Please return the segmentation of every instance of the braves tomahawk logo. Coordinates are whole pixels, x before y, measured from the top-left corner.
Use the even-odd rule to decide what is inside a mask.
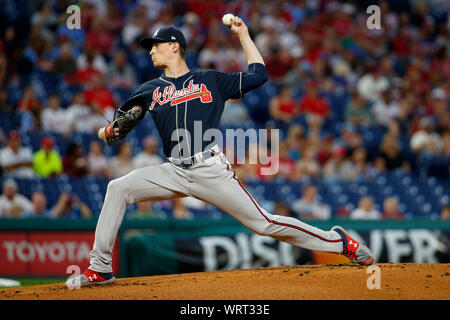
[[[153,92],[153,100],[150,106],[149,105],[149,110],[152,110],[156,104],[163,105],[170,102],[171,107],[194,99],[199,98],[202,103],[209,103],[213,101],[211,93],[204,84],[194,84],[192,79],[186,88],[179,90],[175,89],[174,85],[168,86],[165,87],[161,94],[160,87],[157,87]]]

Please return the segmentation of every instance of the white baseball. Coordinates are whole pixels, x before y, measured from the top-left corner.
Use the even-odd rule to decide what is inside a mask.
[[[223,24],[227,26],[230,26],[232,22],[232,19],[234,19],[234,15],[229,13],[227,14],[225,14],[222,18]]]

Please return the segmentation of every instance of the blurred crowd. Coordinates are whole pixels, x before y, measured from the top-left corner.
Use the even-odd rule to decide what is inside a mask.
[[[77,208],[75,216],[90,217],[93,213],[76,195],[61,193],[61,200],[50,211],[45,204],[45,194],[36,192],[28,199],[20,198],[14,178],[50,178],[61,175],[76,177],[93,176],[109,179],[121,176],[136,168],[163,162],[159,138],[149,133],[138,137],[139,148],[125,140],[112,154],[106,155],[100,142],[83,145],[71,139],[78,133],[93,135],[112,118],[115,110],[139,84],[159,76],[161,72],[154,68],[147,52],[138,45],[139,37],[150,35],[159,27],[174,25],[182,30],[188,42],[187,63],[191,69],[215,69],[226,73],[246,70],[246,59],[238,41],[221,22],[222,15],[231,12],[244,20],[266,63],[273,92],[253,113],[248,107],[248,98],[227,101],[221,125],[276,129],[281,131],[279,153],[269,155],[269,161],[278,161],[279,171],[274,177],[261,175],[263,164],[234,166],[241,181],[258,180],[263,183],[280,177],[289,181],[322,180],[329,184],[353,181],[371,181],[381,174],[397,170],[424,178],[431,176],[448,181],[450,174],[450,25],[448,0],[377,1],[381,14],[381,29],[368,29],[366,8],[374,1],[268,0],[223,1],[213,0],[118,0],[44,1],[4,0],[0,8],[0,169],[5,179],[0,204],[0,216],[23,216],[31,212],[57,217],[65,214],[62,202]],[[312,184],[298,191],[298,201],[286,203],[281,200],[275,204],[276,213],[328,220],[333,214],[327,204],[316,201],[317,188]],[[363,196],[348,217],[357,219],[403,218],[396,197],[388,197],[374,209],[374,198]],[[80,7],[81,29],[69,29],[67,8],[75,3]],[[177,217],[188,217],[188,206],[202,207],[198,202],[189,200],[173,202]],[[21,138],[41,134],[40,148],[24,144]],[[136,210],[135,217],[151,211],[151,203],[142,203]],[[55,145],[54,135],[61,136],[65,146]],[[442,217],[448,217],[448,204],[442,204]],[[24,208],[13,209],[16,201]]]

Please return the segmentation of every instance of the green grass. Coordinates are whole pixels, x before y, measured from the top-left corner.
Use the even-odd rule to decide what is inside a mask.
[[[19,287],[27,286],[40,285],[47,284],[60,283],[64,283],[66,280],[66,278],[24,278],[10,277],[7,279],[15,280],[20,282],[20,286],[16,286]],[[0,286],[0,289],[6,288],[10,288],[8,287],[4,287]]]

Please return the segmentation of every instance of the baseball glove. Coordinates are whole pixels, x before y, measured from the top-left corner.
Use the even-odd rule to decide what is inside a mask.
[[[110,145],[114,144],[125,137],[134,127],[142,118],[144,114],[142,107],[138,106],[134,106],[116,119],[112,121],[109,125],[104,128],[104,140]],[[119,128],[117,136],[115,133],[115,128]],[[99,138],[101,135],[99,130],[99,132]]]

